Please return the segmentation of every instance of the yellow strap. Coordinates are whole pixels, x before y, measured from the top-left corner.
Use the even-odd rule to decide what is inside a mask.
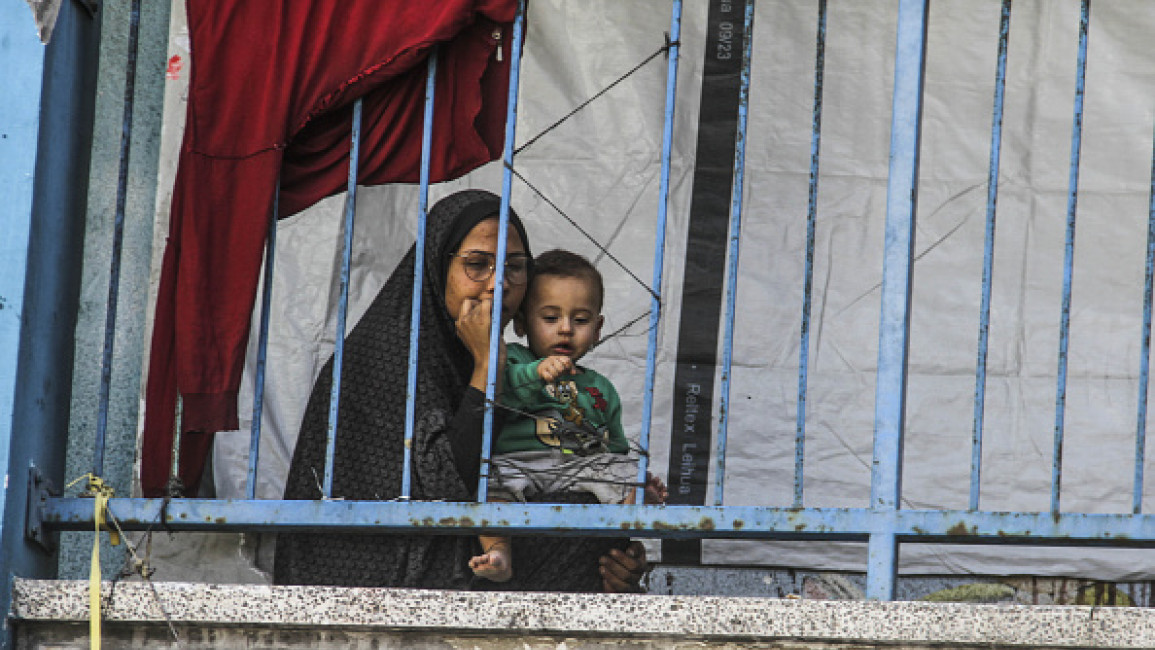
[[[99,555],[100,545],[100,523],[102,518],[103,504],[103,498],[99,496],[94,499],[95,507],[94,517],[95,521],[95,532],[93,543],[90,570],[89,601],[90,607],[90,647],[94,650],[99,650],[101,646],[101,621],[100,604],[101,572]]]
[[[89,602],[90,608],[90,647],[94,650],[101,648],[101,583],[100,552],[100,533],[102,528],[109,531],[111,544],[119,545],[120,537],[118,532],[107,528],[107,502],[114,494],[114,490],[99,478],[90,473],[80,477],[68,484],[70,488],[84,478],[88,480],[86,489],[82,496],[90,496],[94,498],[94,536],[90,568]]]

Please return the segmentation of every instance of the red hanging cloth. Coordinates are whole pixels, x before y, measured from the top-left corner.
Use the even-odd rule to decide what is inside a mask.
[[[187,7],[192,64],[185,131],[173,193],[170,228],[162,265],[147,380],[141,475],[144,497],[166,494],[178,391],[182,399],[180,476],[187,493],[195,493],[215,432],[238,428],[237,397],[275,187],[280,174],[280,217],[293,214],[346,187],[353,100],[364,99],[359,184],[419,181],[426,63],[430,49],[440,44],[431,157],[431,179],[435,182],[454,178],[500,156],[508,90],[508,49],[517,0],[443,0],[433,3],[398,0],[189,0]]]

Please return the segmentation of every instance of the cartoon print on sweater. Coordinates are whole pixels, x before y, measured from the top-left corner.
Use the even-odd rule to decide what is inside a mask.
[[[574,381],[559,381],[554,384],[547,384],[544,389],[549,396],[563,405],[564,411],[551,410],[540,413],[537,421],[536,432],[538,439],[544,444],[551,447],[560,448],[566,453],[575,453],[582,456],[597,453],[606,453],[609,436],[608,428],[604,426],[596,428],[586,421],[586,416],[576,402],[580,391]],[[587,390],[595,399],[594,408],[605,411],[606,402],[597,389],[590,386]]]

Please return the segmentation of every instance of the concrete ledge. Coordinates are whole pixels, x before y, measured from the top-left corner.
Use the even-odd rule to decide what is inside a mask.
[[[731,597],[475,592],[385,589],[359,589],[179,583],[155,583],[155,590],[141,581],[102,585],[105,628],[167,626],[167,621],[180,628],[251,628],[265,630],[312,630],[318,634],[352,630],[362,634],[423,634],[426,638],[485,637],[570,639],[568,647],[576,647],[572,640],[633,639],[632,646],[695,640],[695,647],[739,643],[768,647],[818,647],[849,644],[912,647],[1052,647],[1155,648],[1155,609],[953,604],[914,602],[827,601]],[[12,617],[17,634],[38,627],[72,628],[85,635],[88,612],[88,583],[81,581],[15,580]]]

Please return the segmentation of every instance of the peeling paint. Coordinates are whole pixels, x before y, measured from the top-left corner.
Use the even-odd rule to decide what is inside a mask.
[[[954,536],[970,536],[977,535],[977,530],[974,526],[968,529],[962,521],[952,526],[947,530],[947,534]]]

